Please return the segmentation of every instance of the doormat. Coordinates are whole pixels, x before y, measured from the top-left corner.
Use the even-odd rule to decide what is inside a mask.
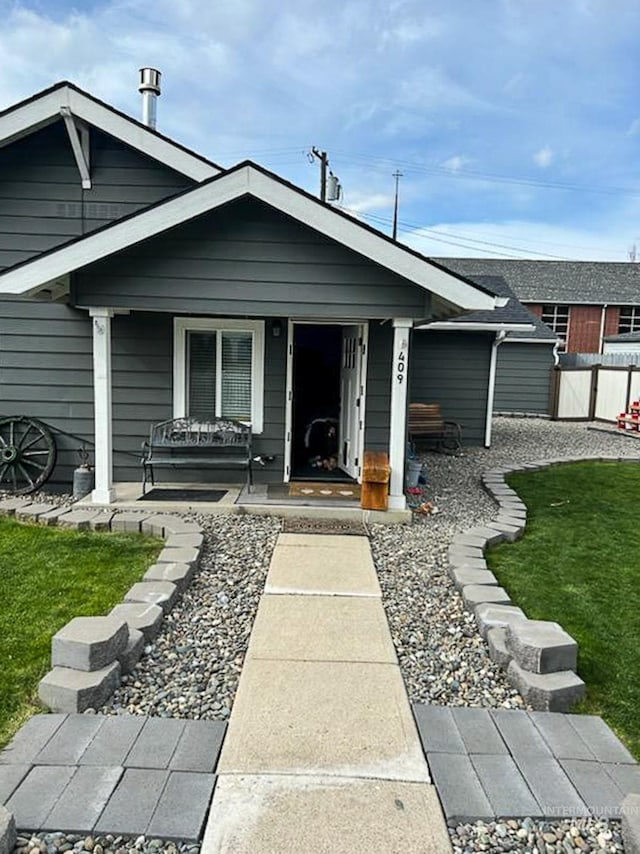
[[[317,534],[338,535],[369,536],[369,532],[363,522],[344,520],[314,519],[300,518],[283,518],[282,533],[307,534]]]
[[[193,501],[214,503],[220,501],[221,498],[227,494],[227,490],[207,489],[152,488],[149,492],[137,499],[140,501],[157,501],[188,502]]]
[[[289,485],[289,495],[293,497],[318,498],[345,499],[359,500],[361,491],[360,484],[354,483],[319,481],[291,481]]]

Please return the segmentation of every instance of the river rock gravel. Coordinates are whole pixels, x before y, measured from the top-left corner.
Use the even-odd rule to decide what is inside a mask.
[[[477,852],[489,852],[493,854],[504,852],[517,852],[521,854],[580,854],[599,853],[620,854],[624,849],[619,822],[591,819],[567,820],[556,822],[541,822],[526,818],[520,821],[512,820],[502,822],[463,824],[449,830],[451,842],[454,854],[469,854]]]
[[[225,720],[230,714],[254,618],[281,523],[279,519],[255,516],[202,516],[187,516],[202,525],[205,535],[198,574],[171,612],[165,617],[160,635],[149,645],[137,666],[124,680],[109,702],[98,711],[104,714],[140,714],[164,717]]]
[[[92,837],[84,835],[59,832],[43,833],[32,835],[18,835],[12,854],[199,854],[200,848],[199,844],[157,839],[148,839],[144,836],[130,837],[108,835]]]

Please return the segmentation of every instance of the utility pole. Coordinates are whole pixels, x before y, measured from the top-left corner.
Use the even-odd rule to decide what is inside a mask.
[[[321,201],[326,202],[326,185],[327,179],[328,159],[326,151],[319,151],[314,145],[311,150],[311,155],[320,161],[320,197]]]
[[[392,239],[395,241],[397,238],[398,210],[399,184],[399,179],[403,177],[403,173],[398,170],[391,176],[395,178],[395,194],[394,207],[393,226]]]

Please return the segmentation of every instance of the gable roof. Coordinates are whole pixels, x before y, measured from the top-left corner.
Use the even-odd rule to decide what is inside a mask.
[[[5,110],[0,113],[0,146],[5,146],[61,118],[61,108],[68,108],[72,115],[116,138],[150,157],[199,182],[211,178],[222,171],[220,167],[196,153],[96,98],[68,81],[63,81]]]
[[[460,310],[490,310],[504,301],[482,285],[473,282],[389,238],[371,227],[323,202],[265,169],[245,160],[237,166],[175,196],[157,203],[139,212],[7,269],[0,276],[0,294],[32,294],[76,270],[161,233],[239,198],[252,196],[428,291],[438,300],[441,315]]]
[[[507,305],[492,312],[474,312],[466,316],[467,321],[474,319],[486,322],[500,322],[504,324],[522,324],[534,328],[520,331],[514,330],[508,333],[508,339],[524,338],[532,340],[546,341],[553,345],[559,337],[539,318],[521,304],[503,277],[499,276],[472,276],[473,280],[491,289],[498,295],[508,299]],[[454,322],[458,322],[463,318],[456,318]]]
[[[438,258],[438,262],[468,277],[487,276],[499,276],[503,278],[521,302],[568,304],[587,304],[640,305],[640,264],[624,262],[558,261],[482,258]]]
[[[558,339],[551,329],[521,304],[503,278],[498,276],[472,276],[473,281],[487,288],[506,300],[506,304],[491,311],[481,310],[453,318],[444,324],[436,322],[420,328],[437,330],[446,328],[453,331],[475,330],[480,331],[507,331],[507,340],[523,340],[554,345]]]

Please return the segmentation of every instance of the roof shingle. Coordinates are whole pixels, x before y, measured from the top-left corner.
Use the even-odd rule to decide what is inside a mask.
[[[475,279],[479,276],[501,276],[521,302],[568,304],[580,303],[589,304],[640,305],[640,264],[627,262],[559,261],[482,258],[437,258],[432,259],[461,274]]]

